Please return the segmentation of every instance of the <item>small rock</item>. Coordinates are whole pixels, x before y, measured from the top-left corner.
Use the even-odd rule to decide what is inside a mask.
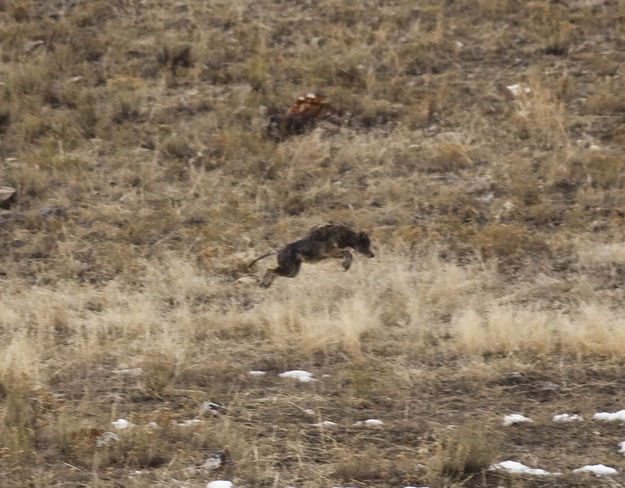
[[[49,206],[45,206],[39,209],[39,215],[43,217],[66,217],[66,211],[64,208],[54,205]]]
[[[481,201],[488,204],[492,202],[494,200],[495,194],[494,192],[491,192],[478,198]]]
[[[31,41],[26,43],[24,47],[25,53],[29,53],[33,52],[36,48],[44,44],[44,40],[34,40],[36,41]]]
[[[15,199],[16,189],[6,186],[0,186],[0,205],[4,207],[8,207]]]
[[[463,134],[459,132],[449,131],[445,132],[441,132],[435,135],[434,138],[436,141],[443,142],[449,142],[459,144],[461,144],[463,139]]]
[[[248,276],[244,276],[244,277],[239,278],[235,281],[240,284],[245,284],[249,285],[252,284],[256,284],[256,280],[253,278]]]
[[[508,85],[506,88],[511,92],[513,96],[517,97],[521,95],[522,93],[527,94],[531,92],[530,88],[519,83],[511,85]]]
[[[504,210],[509,212],[510,211],[514,208],[514,204],[510,201],[507,201],[503,204],[503,208]]]
[[[487,178],[478,178],[468,183],[466,187],[465,186],[465,191],[469,194],[475,194],[484,193],[491,190],[492,186],[490,182]]]
[[[513,372],[508,373],[505,378],[506,382],[511,383],[519,383],[523,381],[524,377],[522,373],[517,371],[513,371]]]
[[[200,468],[206,471],[213,471],[219,468],[225,464],[226,460],[226,453],[221,450],[210,455],[206,460],[201,466]]]
[[[113,432],[108,431],[110,432],[104,432],[103,434],[96,438],[96,445],[97,447],[101,447],[106,445],[113,441],[115,441],[119,440],[119,439],[118,435]]]
[[[220,405],[214,402],[210,401],[204,401],[201,406],[200,409],[200,413],[203,414],[209,412],[213,414],[217,414],[224,410],[224,408]]]
[[[550,392],[554,392],[560,389],[559,385],[550,381],[545,381],[540,388],[541,391]]]

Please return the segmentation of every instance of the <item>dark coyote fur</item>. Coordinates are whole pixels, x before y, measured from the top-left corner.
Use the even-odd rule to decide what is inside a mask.
[[[370,240],[366,232],[357,232],[344,224],[326,223],[312,228],[304,238],[289,244],[277,252],[269,252],[251,262],[249,266],[270,255],[277,254],[278,267],[268,270],[260,283],[261,288],[269,288],[276,276],[280,276],[292,278],[298,274],[302,262],[316,262],[330,258],[342,259],[342,265],[345,271],[349,270],[354,256],[345,248],[350,247],[359,253],[370,258],[375,257],[370,248]]]

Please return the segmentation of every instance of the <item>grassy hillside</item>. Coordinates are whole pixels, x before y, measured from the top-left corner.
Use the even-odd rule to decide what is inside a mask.
[[[408,2],[338,1],[0,0],[0,185],[16,188],[16,198],[0,207],[0,483],[8,487],[204,487],[210,479],[231,479],[238,487],[423,486],[438,487],[623,486],[625,461],[616,444],[625,439],[621,425],[591,420],[594,412],[625,409],[625,320],[625,2],[621,0],[420,0]],[[347,274],[336,261],[304,266],[296,280],[278,279],[268,291],[257,285],[272,257],[248,269],[251,259],[301,237],[310,227],[329,220],[342,221],[370,232],[376,259],[357,257]],[[269,116],[286,111],[298,95],[320,93],[338,112],[305,133],[276,141],[265,134]],[[507,458],[564,475],[551,478],[516,476],[485,469]],[[622,473],[610,479],[571,474],[572,469],[601,462]],[[193,469],[218,449],[226,452],[227,463],[216,470]],[[302,383],[277,376],[293,368],[312,372],[317,381]],[[585,421],[558,425],[550,418],[557,413],[579,413]],[[525,414],[535,422],[503,427],[504,414]],[[353,424],[373,417],[385,423],[371,429]],[[110,423],[121,417],[135,425],[119,431]],[[221,405],[213,412],[202,407],[206,401]]]

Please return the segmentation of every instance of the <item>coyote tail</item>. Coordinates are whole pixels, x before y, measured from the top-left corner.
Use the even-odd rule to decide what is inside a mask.
[[[271,251],[255,259],[247,265],[249,266],[247,267],[252,267],[255,263],[269,256],[277,254],[277,252],[275,251]]]

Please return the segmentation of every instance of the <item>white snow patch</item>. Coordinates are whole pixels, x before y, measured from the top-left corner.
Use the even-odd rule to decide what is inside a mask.
[[[618,474],[617,470],[613,468],[606,466],[602,464],[598,464],[596,465],[587,465],[581,468],[573,470],[573,473],[583,473],[585,472],[597,475],[597,476],[616,475]]]
[[[314,411],[315,410],[310,409],[306,409],[305,411],[304,409],[304,413],[308,414],[306,415],[314,416],[316,415]]]
[[[176,425],[182,427],[187,427],[195,425],[201,423],[201,420],[197,419],[191,419],[180,422],[173,422],[175,426]]]
[[[338,425],[334,422],[330,421],[324,421],[322,422],[313,424],[313,426],[318,427],[332,427]]]
[[[619,446],[619,452],[625,454],[625,441],[623,441],[618,444]]]
[[[264,371],[256,370],[252,370],[248,372],[249,375],[254,376],[262,376],[266,375],[266,372]]]
[[[128,420],[121,418],[117,420],[112,422],[112,424],[115,428],[119,430],[123,430],[133,425]]]
[[[307,382],[316,381],[316,379],[312,378],[312,373],[302,370],[290,370],[292,371],[287,371],[283,373],[279,374],[279,377],[284,378],[289,378],[296,379],[301,382]]]
[[[529,87],[521,85],[520,83],[516,83],[518,84],[508,85],[507,88],[514,96],[520,96],[523,91],[526,94],[528,94],[532,91]]]
[[[594,413],[593,418],[597,420],[612,421],[618,421],[625,422],[625,410],[621,410],[613,413],[604,412]]]
[[[96,445],[97,447],[101,447],[107,445],[111,442],[113,441],[117,441],[119,439],[118,435],[113,432],[108,431],[110,432],[105,432],[101,435],[96,438]]]
[[[316,95],[313,93],[308,93],[307,96],[307,98],[316,98]]]
[[[115,374],[127,374],[133,376],[139,376],[143,374],[143,369],[139,367],[137,368],[123,369],[113,370],[112,373]]]
[[[489,470],[503,470],[515,474],[524,474],[540,476],[556,475],[560,475],[562,473],[552,473],[548,471],[541,469],[530,468],[526,466],[521,463],[514,461],[508,460],[493,465],[489,467]]]
[[[363,421],[359,421],[354,424],[354,426],[363,426],[372,427],[385,425],[385,424],[382,420],[376,419],[368,419]]]
[[[566,413],[562,414],[554,415],[552,419],[555,422],[564,423],[576,421],[583,421],[582,417],[576,414],[570,415]]]
[[[533,422],[533,420],[529,418],[519,414],[512,414],[504,416],[503,425],[505,426],[509,426],[516,423],[531,422]]]
[[[206,488],[231,488],[233,487],[233,483],[231,481],[219,480],[209,482],[206,486]]]
[[[158,424],[156,422],[152,421],[147,424],[148,429],[149,428],[153,428],[154,429],[158,428]]]

